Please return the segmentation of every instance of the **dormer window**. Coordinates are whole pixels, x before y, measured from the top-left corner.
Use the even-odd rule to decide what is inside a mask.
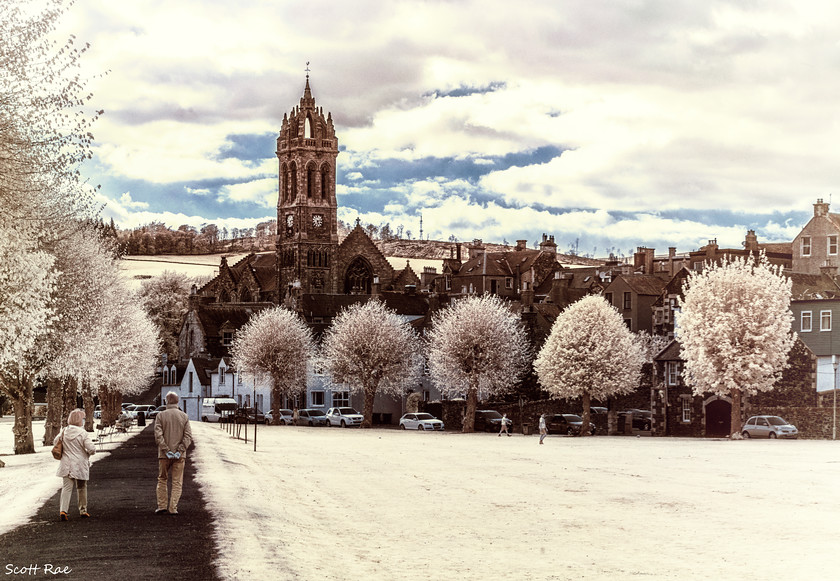
[[[226,372],[226,368],[220,366],[219,371],[219,385],[225,385]]]
[[[232,331],[223,331],[222,336],[222,344],[227,347],[231,346],[233,341],[233,335],[234,335]]]

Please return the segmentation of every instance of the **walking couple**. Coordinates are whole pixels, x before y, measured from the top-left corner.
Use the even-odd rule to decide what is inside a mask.
[[[170,391],[166,396],[166,409],[157,415],[154,430],[158,453],[158,477],[156,490],[157,504],[156,514],[176,514],[182,490],[186,453],[192,442],[192,437],[188,415],[178,409],[179,396]],[[60,500],[60,521],[67,521],[72,490],[76,488],[80,518],[89,518],[87,487],[89,478],[90,458],[96,451],[89,433],[83,428],[85,414],[83,410],[77,409],[69,413],[66,427],[55,437],[54,444],[62,441],[62,451],[57,476],[63,478]],[[167,485],[171,477],[171,495]]]

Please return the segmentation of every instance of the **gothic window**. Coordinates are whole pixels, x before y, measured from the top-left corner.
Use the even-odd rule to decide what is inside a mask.
[[[225,289],[221,289],[219,293],[219,297],[218,302],[223,303],[231,302],[230,301],[230,297],[228,291]]]
[[[291,173],[289,191],[289,200],[293,200],[296,198],[297,188],[297,169],[295,164],[292,164],[291,169]]]
[[[252,302],[252,295],[249,288],[245,287],[241,289],[240,296],[240,302]]]
[[[314,166],[309,166],[307,169],[307,198],[311,199],[316,191],[316,187],[315,180],[316,172]]]
[[[312,132],[312,124],[311,119],[309,115],[307,115],[304,125],[304,138],[308,139],[313,137]]]
[[[345,294],[370,294],[373,276],[371,268],[368,262],[360,256],[354,259],[350,264],[346,272],[345,279]]]
[[[321,170],[321,176],[320,193],[321,199],[328,200],[329,192],[329,166],[324,166]]]

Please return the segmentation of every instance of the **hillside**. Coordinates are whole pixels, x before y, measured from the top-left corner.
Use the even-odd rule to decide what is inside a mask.
[[[455,242],[427,240],[413,240],[392,239],[388,240],[373,240],[382,253],[387,257],[395,257],[411,259],[443,259],[455,256]],[[572,255],[557,253],[559,263],[566,265],[602,265],[604,261]],[[484,243],[487,252],[504,252],[513,250],[514,246],[489,243]],[[462,243],[462,258],[467,259],[467,243]]]

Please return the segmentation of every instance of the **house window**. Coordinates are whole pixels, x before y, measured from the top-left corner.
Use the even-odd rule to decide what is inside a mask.
[[[219,372],[219,385],[225,385],[226,371],[225,367],[220,367]]]
[[[802,238],[801,243],[801,256],[811,256],[811,238],[806,236]]]
[[[241,372],[237,374],[237,382],[238,384],[242,384],[242,376],[243,374]]]
[[[828,255],[837,255],[838,251],[838,238],[837,234],[832,236],[828,236]]]
[[[613,304],[613,293],[609,292],[610,293],[605,293],[605,298],[608,303],[612,306]]]
[[[623,295],[623,309],[626,310],[630,310],[631,308],[632,300],[632,296],[631,292],[624,292]]]
[[[451,291],[451,279],[448,275],[445,279],[445,290],[449,291],[450,289]]]
[[[163,384],[168,386],[169,382],[169,374],[168,369],[164,368],[163,373]]]
[[[687,398],[682,398],[682,422],[687,423],[691,423],[691,400]]]
[[[324,407],[324,391],[311,391],[311,405],[314,407]]]
[[[350,407],[350,402],[349,391],[333,391],[332,393],[333,407]]]
[[[513,278],[511,277],[506,277],[505,280],[505,288],[509,290],[513,288]]]
[[[667,380],[669,386],[676,386],[679,382],[680,366],[680,362],[667,362]]]
[[[812,332],[812,311],[804,311],[801,313],[800,328],[800,332]]]
[[[222,343],[225,346],[229,346],[232,344],[233,338],[233,332],[227,331],[223,332]]]
[[[831,331],[832,319],[832,312],[829,310],[820,311],[820,331]]]
[[[189,393],[193,393],[193,372],[189,372],[188,381],[188,389]]]

